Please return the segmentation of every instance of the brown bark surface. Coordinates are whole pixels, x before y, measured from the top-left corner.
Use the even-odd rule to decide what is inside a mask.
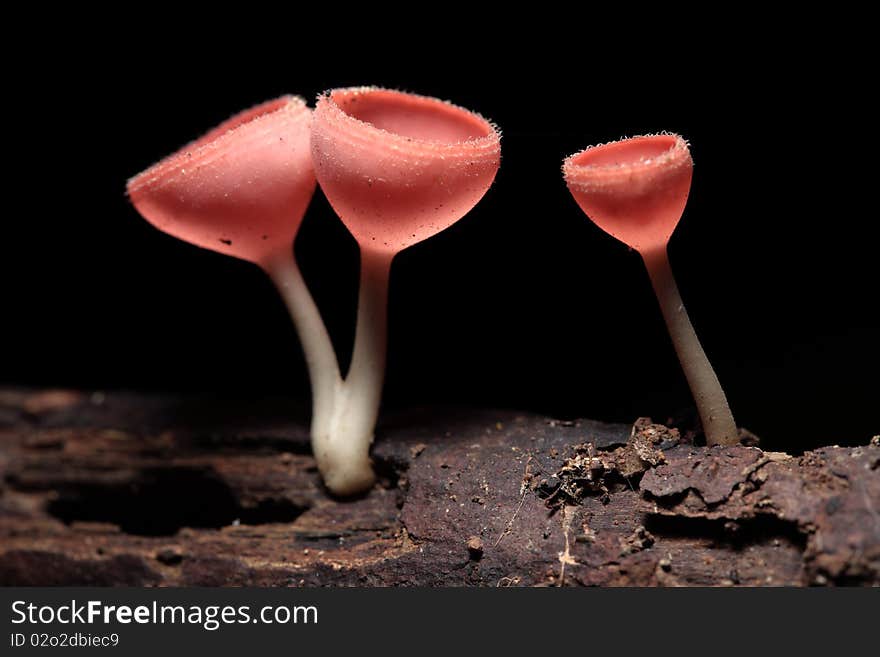
[[[851,448],[827,447],[795,457],[747,446],[710,448],[690,446],[674,430],[642,420],[630,427],[589,421],[563,422],[515,412],[438,409],[393,416],[382,426],[373,453],[382,481],[367,496],[350,502],[331,499],[321,486],[299,414],[278,401],[252,403],[121,394],[4,390],[0,400],[0,585],[472,585],[495,586],[570,585],[880,585],[880,443]]]

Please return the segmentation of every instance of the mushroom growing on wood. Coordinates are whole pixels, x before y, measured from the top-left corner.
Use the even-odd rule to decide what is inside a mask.
[[[696,403],[708,445],[729,445],[738,443],[738,432],[725,395],[688,318],[669,264],[667,244],[684,210],[690,190],[693,165],[687,142],[679,135],[662,134],[632,138],[588,148],[567,158],[563,165],[563,173],[570,191],[584,212],[602,229],[639,252],[645,263],[671,337]]]
[[[368,454],[379,409],[385,369],[387,326],[387,296],[391,263],[396,253],[441,231],[458,221],[483,197],[495,178],[500,162],[500,134],[492,123],[469,111],[437,99],[378,88],[335,89],[319,97],[313,118],[311,146],[316,177],[329,201],[360,246],[361,272],[355,344],[350,368],[329,413],[315,418],[312,439],[315,458],[329,488],[339,494],[354,494],[370,486],[375,479]]]
[[[361,88],[333,91],[319,99],[314,121],[303,100],[287,96],[243,112],[129,181],[128,196],[142,215],[156,227],[187,242],[254,262],[265,270],[278,287],[295,322],[305,354],[312,387],[313,405],[311,433],[315,458],[328,489],[341,496],[368,490],[375,478],[368,455],[380,403],[385,364],[388,276],[395,253],[444,229],[462,217],[479,201],[492,183],[500,162],[500,135],[491,123],[472,113],[439,100],[380,89]],[[360,244],[362,272],[354,353],[347,378],[342,378],[333,345],[295,262],[291,246],[315,188],[314,166],[329,200]]]
[[[297,329],[304,351],[313,394],[313,418],[326,415],[340,377],[335,352],[318,310],[302,278],[291,247],[316,186],[309,143],[312,112],[300,97],[285,96],[242,112],[128,181],[128,197],[140,213],[155,227],[187,242],[258,264],[271,277],[285,301]]]

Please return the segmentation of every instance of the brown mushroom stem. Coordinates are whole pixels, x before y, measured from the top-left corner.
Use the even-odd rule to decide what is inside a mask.
[[[717,377],[697,337],[686,311],[673,275],[665,246],[642,254],[673,343],[697,406],[708,445],[736,445],[739,440],[737,428],[725,395]]]

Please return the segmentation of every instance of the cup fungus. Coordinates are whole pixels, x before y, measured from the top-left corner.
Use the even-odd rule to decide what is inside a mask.
[[[378,413],[385,368],[387,331],[387,295],[391,263],[396,253],[441,231],[460,219],[481,199],[492,183],[500,163],[500,134],[492,123],[471,112],[438,99],[377,88],[336,89],[319,97],[314,114],[311,144],[315,174],[329,201],[360,246],[361,271],[356,334],[351,366],[335,400],[332,412],[314,420],[312,440],[316,460],[329,488],[339,494],[353,494],[371,485],[374,477],[368,454]]]
[[[688,318],[669,264],[667,244],[684,210],[690,189],[693,164],[687,142],[678,135],[662,134],[632,138],[588,148],[567,158],[563,165],[563,173],[570,191],[584,212],[602,229],[639,252],[644,260],[672,340],[696,402],[708,445],[730,445],[738,442],[738,432],[725,395]]]
[[[313,395],[313,417],[323,417],[328,413],[340,379],[335,353],[324,325],[294,259],[292,245],[316,185],[309,145],[312,112],[300,97],[286,96],[260,105],[240,113],[130,180],[126,188],[131,202],[148,221],[161,230],[190,243],[252,262],[264,269],[277,286],[294,320],[305,354]]]
[[[314,118],[302,99],[284,96],[241,113],[129,181],[127,194],[140,213],[154,226],[185,241],[255,263],[264,269],[276,284],[294,320],[305,354],[313,393],[312,439],[314,455],[328,489],[341,496],[368,490],[375,478],[368,454],[378,413],[385,368],[388,278],[392,259],[399,251],[450,226],[473,207],[492,184],[500,162],[500,136],[493,124],[468,111],[436,99],[372,88],[334,90],[319,98]],[[361,247],[361,278],[355,344],[348,375],[342,379],[333,345],[294,259],[292,244],[314,190],[316,173],[328,198]]]

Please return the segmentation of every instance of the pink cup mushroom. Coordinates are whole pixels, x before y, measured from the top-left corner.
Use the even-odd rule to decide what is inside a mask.
[[[738,432],[725,395],[689,320],[672,273],[667,254],[667,244],[685,208],[691,184],[693,163],[687,142],[678,135],[662,134],[632,138],[588,148],[567,158],[563,166],[563,173],[570,191],[584,212],[602,229],[639,252],[644,260],[670,334],[698,408],[708,445],[730,445],[738,442]]]
[[[277,285],[295,322],[304,349],[313,391],[312,439],[315,456],[327,487],[338,495],[351,495],[370,488],[375,477],[368,454],[378,413],[385,367],[388,276],[395,253],[444,229],[465,215],[482,197],[494,179],[500,160],[500,136],[492,124],[468,111],[434,99],[378,89],[336,90],[320,98],[314,120],[302,99],[286,96],[243,112],[129,181],[128,196],[141,214],[157,228],[193,244],[247,260],[263,268]],[[330,338],[294,260],[292,244],[314,190],[316,172],[331,202],[361,246],[362,275],[354,353],[348,376],[343,380]]]
[[[127,187],[129,198],[141,214],[157,228],[187,242],[263,265],[288,252],[314,191],[315,181],[308,145],[311,112],[301,98],[283,97],[254,107],[233,117],[190,144],[129,180]]]
[[[294,259],[292,245],[316,185],[309,145],[312,112],[301,98],[286,96],[260,105],[240,113],[129,181],[127,187],[129,198],[141,214],[157,228],[190,243],[252,262],[263,268],[277,285],[293,318],[305,353],[313,394],[313,417],[324,417],[330,410],[340,377],[335,352],[321,318]]]
[[[484,195],[493,182],[500,163],[500,135],[494,125],[478,115],[441,100],[378,88],[333,89],[318,99],[313,122],[311,146],[316,177],[331,204],[360,245],[361,276],[355,344],[350,368],[331,413],[313,423],[313,448],[319,468],[329,488],[339,494],[353,494],[368,488],[375,479],[368,454],[380,405],[385,366],[388,280],[392,259],[400,251],[445,229],[465,215]]]

